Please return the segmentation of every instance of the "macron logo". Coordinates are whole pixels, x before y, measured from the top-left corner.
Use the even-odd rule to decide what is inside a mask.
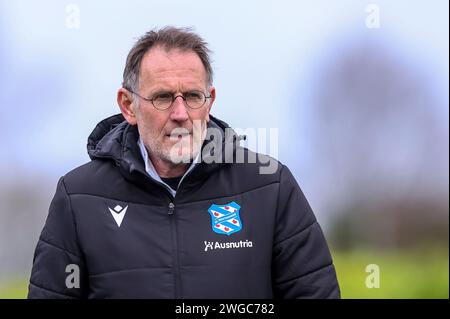
[[[112,209],[108,207],[109,210],[112,215],[118,226],[119,227],[120,227],[124,217],[128,207],[127,205],[125,208],[122,208],[119,204]]]

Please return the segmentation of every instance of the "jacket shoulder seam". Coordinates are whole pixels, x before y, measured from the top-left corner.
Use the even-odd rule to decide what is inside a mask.
[[[215,197],[197,200],[193,201],[185,202],[181,202],[180,205],[188,203],[195,203],[205,201],[209,201],[221,198],[227,197],[231,197],[235,196],[249,192],[255,191],[255,190],[275,184],[279,184],[279,181],[275,181],[261,186],[259,186],[251,189],[236,193],[224,196]],[[101,195],[92,194],[88,193],[75,192],[73,193],[68,193],[68,197],[75,195],[81,195],[99,197],[111,200],[113,200],[125,202],[133,204],[149,206],[153,206],[160,207],[160,205],[157,205],[146,203],[137,202],[114,198]]]
[[[283,239],[275,243],[274,244],[274,245],[278,245],[283,242],[292,238],[302,233],[310,228],[316,224],[318,224],[317,223],[316,219],[314,222],[304,228],[299,231],[298,231]]]
[[[52,293],[53,293],[70,298],[74,299],[78,299],[77,297],[69,295],[59,292],[46,288],[43,287],[34,283],[31,281],[30,280],[30,285],[34,286],[40,289],[48,291]]]
[[[247,190],[240,192],[224,196],[215,197],[198,200],[186,202],[183,202],[178,205],[180,205],[188,203],[195,203],[204,201],[208,201],[215,200],[220,198],[224,198],[231,197],[254,191],[261,188],[269,186],[275,184],[279,184],[279,181],[276,181],[260,186]]]
[[[279,174],[278,184],[279,184],[277,195],[277,202],[275,214],[275,221],[279,220],[278,219],[278,213],[280,204],[279,201],[280,198],[281,178],[282,171],[284,167],[284,165],[280,163],[281,164],[281,168]],[[273,230],[274,237],[276,233],[275,228],[276,223],[274,223],[274,232]]]
[[[79,245],[79,241],[77,224],[73,210],[72,206],[71,199],[68,192],[65,184],[64,177],[61,180],[63,188],[68,200],[70,213],[71,213],[72,219],[74,226],[74,230],[76,239],[76,243],[77,247]]]
[[[82,257],[64,248],[60,247],[59,246],[52,243],[47,240],[44,240],[42,237],[38,240],[48,245],[63,251],[69,254],[81,259]]]
[[[95,194],[89,193],[75,192],[73,193],[68,193],[68,196],[75,196],[79,195],[88,196],[98,197],[110,200],[118,201],[122,202],[126,202],[132,204],[138,205],[153,206],[159,207],[162,205],[157,205],[145,203],[138,202],[121,199],[111,197]]]
[[[330,263],[316,269],[300,275],[283,281],[277,282],[277,285],[281,285],[289,282],[295,280],[300,279],[300,278],[308,276],[312,274],[334,265],[331,263]]]

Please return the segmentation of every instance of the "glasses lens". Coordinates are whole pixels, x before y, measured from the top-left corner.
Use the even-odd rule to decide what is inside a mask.
[[[195,108],[199,108],[203,106],[205,102],[206,98],[203,92],[199,91],[191,91],[184,94],[185,99],[188,106],[195,109]]]
[[[173,97],[171,93],[160,93],[153,97],[153,103],[156,108],[161,109],[166,109],[170,107],[172,103],[173,99]]]

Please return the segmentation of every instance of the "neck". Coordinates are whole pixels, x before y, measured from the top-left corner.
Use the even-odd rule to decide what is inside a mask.
[[[165,178],[178,177],[184,175],[184,174],[188,169],[190,165],[189,163],[185,163],[175,164],[161,159],[151,155],[149,155],[153,165],[156,171],[161,178]]]

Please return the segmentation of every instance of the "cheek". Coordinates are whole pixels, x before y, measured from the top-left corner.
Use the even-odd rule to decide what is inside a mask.
[[[209,116],[209,110],[205,108],[206,109],[201,109],[197,111],[199,112],[193,112],[195,113],[191,114],[191,120],[202,120],[200,121],[208,120]]]
[[[163,129],[167,121],[167,117],[157,113],[153,112],[145,111],[141,110],[138,114],[137,119],[137,123],[140,128],[140,131],[146,135],[150,134],[154,137],[159,135]]]

